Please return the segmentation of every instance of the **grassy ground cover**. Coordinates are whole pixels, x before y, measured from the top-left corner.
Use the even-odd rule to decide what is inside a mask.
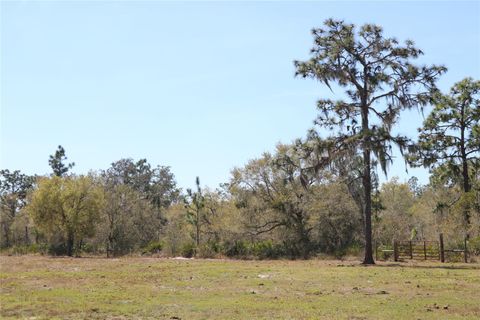
[[[356,262],[311,260],[302,261],[183,260],[152,258],[125,258],[117,259],[91,258],[56,258],[37,256],[1,256],[0,285],[1,302],[0,317],[7,319],[25,318],[30,319],[386,319],[480,319],[480,264],[404,263],[380,263],[372,267],[365,267]]]

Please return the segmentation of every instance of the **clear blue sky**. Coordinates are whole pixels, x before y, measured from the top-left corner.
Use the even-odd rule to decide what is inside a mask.
[[[107,168],[111,162],[126,157],[147,158],[151,164],[170,165],[181,187],[191,186],[198,174],[203,184],[213,187],[229,180],[229,171],[266,151],[272,151],[278,141],[287,143],[305,134],[315,116],[315,101],[329,91],[314,81],[294,78],[293,59],[307,59],[312,42],[310,30],[331,16],[358,24],[369,22],[383,25],[386,35],[403,40],[410,38],[425,52],[422,63],[446,64],[450,71],[438,82],[443,91],[465,76],[480,78],[480,2],[412,2],[211,2],[204,3],[144,2],[56,2],[1,1],[1,167],[39,174],[49,173],[48,158],[60,143],[65,147],[69,159],[76,162],[75,173]],[[426,183],[428,175],[424,169],[411,170],[406,175],[403,160],[399,158],[388,174],[406,180],[412,173]],[[422,119],[418,112],[410,112],[404,116],[398,130],[413,136]]]

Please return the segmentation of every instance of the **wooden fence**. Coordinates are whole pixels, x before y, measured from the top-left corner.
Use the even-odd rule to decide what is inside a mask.
[[[447,249],[445,248],[442,234],[439,234],[439,241],[429,241],[425,240],[419,241],[403,241],[393,240],[393,247],[380,249],[380,251],[384,256],[389,255],[393,255],[394,261],[398,261],[410,259],[411,260],[432,260],[445,262],[446,258],[454,256],[462,255],[464,263],[468,263],[468,256],[467,239],[464,240],[464,247],[460,249]],[[376,259],[379,260],[379,247],[375,244],[375,249]]]

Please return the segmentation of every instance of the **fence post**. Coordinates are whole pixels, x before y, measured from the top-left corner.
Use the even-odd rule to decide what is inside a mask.
[[[467,241],[467,237],[465,237],[464,240],[464,262],[467,263],[468,261],[468,254]]]
[[[427,260],[426,244],[426,243],[425,239],[423,242],[424,246],[423,245],[424,249],[424,259]]]
[[[410,239],[409,244],[410,254],[410,258],[412,261],[413,257],[413,251],[412,242]]]
[[[397,262],[398,260],[398,245],[396,240],[394,240],[394,261]]]
[[[443,264],[445,262],[444,249],[443,235],[441,232],[439,236],[440,253],[440,260]]]

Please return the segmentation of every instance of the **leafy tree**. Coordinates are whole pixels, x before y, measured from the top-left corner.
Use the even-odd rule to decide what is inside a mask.
[[[166,218],[167,222],[165,226],[162,230],[162,239],[165,243],[165,246],[162,252],[175,256],[182,254],[182,248],[186,247],[192,244],[191,232],[192,225],[185,218],[185,203],[176,203],[169,207],[166,212]]]
[[[378,212],[379,221],[376,225],[377,240],[382,244],[390,243],[394,239],[408,239],[415,227],[412,216],[410,211],[414,203],[414,194],[407,183],[400,183],[396,177],[394,177],[389,181],[382,184],[379,195],[384,208]]]
[[[171,205],[175,201],[177,201],[180,192],[176,185],[174,176],[169,167],[163,166],[158,166],[154,168],[148,163],[146,159],[141,159],[135,162],[131,159],[122,159],[111,164],[111,167],[102,173],[102,176],[107,179],[109,184],[124,184],[129,186],[134,190],[140,193],[144,198],[149,200],[155,208],[159,214],[164,209]]]
[[[7,169],[0,170],[0,203],[2,231],[4,235],[5,242],[5,246],[10,246],[10,226],[19,210],[23,208],[26,204],[27,193],[33,186],[35,181],[35,177],[30,176],[23,174],[18,170],[11,172]]]
[[[33,193],[30,202],[27,207],[28,212],[37,227],[50,239],[50,243],[54,244],[55,240],[62,242],[65,248],[67,255],[72,256],[74,252],[79,246],[83,238],[93,236],[98,218],[103,205],[103,194],[101,188],[95,183],[91,177],[85,176],[75,176],[63,177],[53,176],[53,177],[40,179],[38,183],[38,187]]]
[[[102,223],[100,223],[98,233],[106,245],[107,258],[111,255],[116,256],[144,246],[155,238],[156,230],[159,224],[158,219],[152,217],[153,209],[148,200],[143,199],[141,195],[129,186],[124,184],[108,184],[104,186],[104,194],[105,204],[102,211]]]
[[[52,169],[55,176],[61,177],[65,175],[70,169],[74,167],[75,163],[74,162],[67,164],[63,163],[69,158],[66,157],[64,148],[60,145],[59,145],[57,149],[53,155],[50,155],[49,160],[49,164]]]
[[[319,186],[315,186],[313,191],[315,196],[309,202],[308,207],[310,207],[314,228],[312,234],[312,240],[316,243],[317,251],[343,255],[347,249],[361,240],[362,232],[362,225],[359,220],[361,216],[355,203],[351,196],[345,183],[341,180],[337,181],[333,180]]]
[[[420,197],[425,187],[420,184],[418,178],[414,176],[413,176],[409,178],[408,183],[410,191],[414,194],[415,197]]]
[[[423,127],[419,129],[419,135],[418,142],[414,151],[410,156],[411,163],[415,166],[423,166],[431,168],[433,175],[444,181],[450,180],[461,185],[464,193],[469,193],[472,188],[471,176],[474,176],[474,168],[480,167],[480,81],[475,81],[471,78],[467,78],[453,85],[449,95],[437,94],[434,99],[434,108],[424,122]],[[465,209],[464,218],[466,224],[470,225],[470,211]]]
[[[309,159],[314,153],[303,153],[304,148],[301,147],[301,141],[293,145],[277,145],[277,154],[273,155],[267,153],[258,159],[252,160],[243,168],[233,170],[230,188],[238,207],[243,208],[246,219],[245,223],[251,234],[256,237],[263,234],[270,234],[274,231],[284,232],[284,242],[292,255],[307,257],[313,248],[311,236],[313,228],[312,221],[312,213],[309,206],[310,201],[314,198],[313,187],[319,180],[317,176],[318,170],[315,159]]]
[[[330,19],[325,22],[325,28],[313,29],[314,45],[311,51],[312,56],[307,62],[295,61],[296,75],[317,79],[331,89],[332,82],[345,89],[345,99],[336,101],[325,99],[318,100],[319,116],[314,123],[335,133],[332,138],[336,150],[331,150],[330,156],[334,155],[335,151],[344,149],[357,150],[361,153],[363,165],[362,180],[364,197],[365,235],[365,253],[364,264],[373,264],[371,217],[372,213],[372,155],[377,159],[382,169],[386,174],[387,166],[392,160],[392,145],[399,145],[401,152],[406,146],[408,141],[406,137],[392,134],[391,130],[394,124],[398,122],[400,112],[405,109],[424,105],[428,103],[435,88],[435,80],[447,69],[439,66],[416,66],[410,62],[421,55],[422,51],[415,47],[413,41],[407,40],[403,46],[394,38],[385,38],[381,26],[366,24],[357,31],[354,25]]]
[[[180,191],[176,186],[174,176],[169,167],[160,166],[152,167],[145,158],[137,161],[130,159],[122,159],[111,164],[110,168],[101,172],[99,179],[104,189],[105,207],[102,211],[102,217],[98,233],[90,242],[95,249],[106,244],[107,255],[117,255],[145,247],[150,242],[159,240],[162,228],[166,222],[166,210],[170,205],[178,200]]]
[[[439,233],[443,233],[445,239],[453,244],[459,242],[463,242],[465,227],[464,228],[463,214],[455,204],[459,204],[459,196],[461,192],[460,188],[456,187],[454,188],[442,185],[435,185],[429,184],[423,188],[420,196],[415,197],[414,203],[410,209],[412,219],[417,235],[420,239],[435,239]],[[472,225],[476,222],[478,227],[479,220],[472,219]]]
[[[158,166],[152,170],[152,174],[150,186],[148,193],[148,200],[151,202],[155,209],[159,211],[168,207],[178,200],[180,192],[180,189],[177,187],[174,175],[170,170],[170,167],[164,166]]]
[[[235,206],[228,191],[228,185],[223,185],[222,187],[213,191],[207,188],[202,191],[204,198],[204,221],[202,233],[204,241],[208,244],[218,244],[221,242],[231,242],[242,238],[244,232],[239,210]]]
[[[141,193],[146,197],[149,188],[152,172],[151,166],[145,158],[135,162],[133,159],[121,159],[112,163],[110,168],[103,172],[102,175],[112,184],[123,184],[128,185],[137,191]]]

